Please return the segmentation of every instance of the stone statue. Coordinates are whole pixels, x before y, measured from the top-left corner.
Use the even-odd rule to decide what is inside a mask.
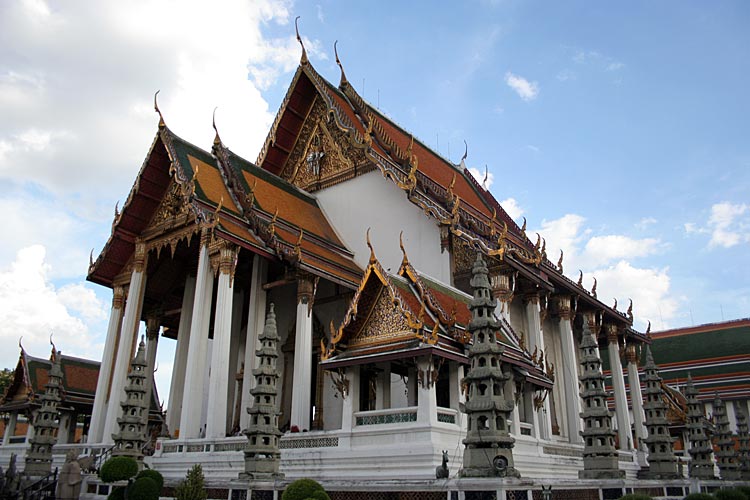
[[[0,492],[0,497],[4,499],[15,499],[19,498],[21,482],[21,478],[16,468],[16,461],[17,457],[14,452],[11,456],[7,472],[5,472],[3,489]]]
[[[436,479],[447,479],[449,476],[449,470],[447,466],[448,462],[449,462],[448,457],[448,451],[443,449],[442,454],[442,462],[441,466],[436,467]]]
[[[81,468],[77,460],[79,454],[74,450],[70,450],[66,456],[66,460],[59,475],[56,490],[56,498],[59,500],[77,500],[80,494],[82,478],[81,473]]]

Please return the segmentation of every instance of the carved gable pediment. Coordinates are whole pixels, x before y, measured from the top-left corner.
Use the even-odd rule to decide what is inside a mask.
[[[404,337],[413,337],[414,333],[403,314],[399,305],[390,296],[384,286],[380,291],[373,305],[368,313],[368,317],[359,330],[354,334],[349,343],[350,346],[386,343]]]
[[[338,127],[334,120],[330,120],[323,100],[317,98],[301,129],[283,172],[282,177],[301,189],[311,192],[330,186],[351,178],[368,170],[364,167],[369,164],[362,149],[354,147],[348,135]]]

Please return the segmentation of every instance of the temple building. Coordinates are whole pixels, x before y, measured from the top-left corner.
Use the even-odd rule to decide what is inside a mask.
[[[467,440],[469,419],[488,426],[513,459],[507,461],[524,480],[577,480],[584,467],[583,406],[579,385],[583,356],[579,350],[584,334],[588,355],[607,360],[613,379],[613,411],[606,449],[611,476],[635,481],[642,463],[635,445],[646,437],[641,397],[628,402],[621,353],[636,352],[650,339],[633,328],[633,304],[624,312],[601,302],[596,293],[564,275],[562,253],[554,263],[541,236],[528,234],[470,174],[464,158],[457,165],[441,157],[363,99],[347,80],[342,64],[338,86],[329,82],[315,70],[302,47],[302,58],[256,162],[237,156],[216,131],[210,152],[179,138],[160,113],[154,139],[121,211],[116,210],[110,237],[89,268],[88,279],[112,290],[112,309],[88,432],[89,446],[113,446],[139,332],[145,324],[145,373],[151,383],[158,344],[176,343],[165,429],[146,463],[175,483],[193,463],[201,463],[212,487],[228,487],[246,468],[245,457],[255,453],[247,442],[258,435],[275,445],[277,432],[257,428],[259,415],[274,415],[279,429],[280,472],[288,480],[306,476],[331,483],[343,478],[366,489],[367,481],[432,481],[445,449],[457,478],[466,443],[482,445],[477,427]],[[481,331],[471,326],[476,304],[473,269],[479,254],[491,296],[479,307],[494,316]],[[485,336],[487,360],[503,367],[487,378],[480,369],[469,378],[472,334]],[[262,334],[271,303],[275,314],[275,356]],[[470,413],[465,413],[469,385],[478,394],[492,389],[494,397],[470,397]],[[265,380],[261,364],[275,363],[278,377]],[[629,379],[638,377],[637,357],[627,358]],[[253,408],[259,395],[277,408]],[[480,408],[484,399],[494,405],[493,413]]]

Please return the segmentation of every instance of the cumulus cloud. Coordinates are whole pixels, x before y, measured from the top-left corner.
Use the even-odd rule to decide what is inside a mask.
[[[505,76],[505,83],[512,89],[525,101],[530,101],[535,99],[538,95],[539,91],[539,87],[537,82],[532,82],[518,75],[516,75],[508,71]]]
[[[46,250],[41,244],[20,249],[10,267],[0,270],[0,341],[6,348],[0,352],[0,367],[15,367],[18,351],[9,347],[15,345],[22,335],[24,348],[32,355],[45,356],[49,349],[49,336],[53,333],[56,344],[64,353],[97,359],[101,353],[101,345],[96,342],[95,334],[102,334],[90,331],[90,325],[106,326],[107,307],[85,283],[74,283],[57,289],[49,280],[49,266],[45,260]]]
[[[524,211],[523,209],[513,197],[501,201],[500,204],[509,216],[514,220],[518,221],[523,215]]]
[[[636,267],[632,261],[660,252],[664,246],[660,240],[653,238],[636,239],[625,235],[595,235],[586,227],[584,218],[576,214],[567,214],[558,219],[543,221],[538,232],[546,239],[548,252],[552,256],[557,256],[556,249],[562,249],[564,253],[563,267],[568,276],[575,279],[579,269],[584,272],[584,285],[589,290],[593,284],[593,278],[597,277],[597,287],[599,299],[611,306],[616,297],[622,311],[631,297],[636,305],[635,311],[640,327],[645,327],[646,320],[660,320],[662,325],[667,325],[669,320],[676,316],[679,302],[670,292],[669,268]]]
[[[684,230],[687,235],[698,235],[705,234],[711,236],[708,244],[708,248],[729,248],[745,242],[750,242],[750,205],[743,203],[732,203],[727,201],[712,205],[709,217],[705,224],[700,224],[689,222],[683,225]]]
[[[750,206],[746,204],[734,204],[727,202],[712,205],[711,214],[708,221],[708,225],[711,232],[711,239],[709,243],[709,247],[713,247],[720,246],[726,248],[732,247],[744,241],[750,241],[750,220],[746,217],[741,217],[750,211]]]

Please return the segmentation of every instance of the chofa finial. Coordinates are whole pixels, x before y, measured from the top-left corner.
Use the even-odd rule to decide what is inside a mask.
[[[561,274],[563,274],[563,261],[564,253],[562,249],[560,251],[560,256],[558,261],[557,264],[558,269]]]
[[[580,287],[584,286],[583,285],[583,274],[582,270],[579,270],[579,278],[577,284]]]
[[[348,81],[345,74],[343,66],[339,58],[337,50],[337,45],[338,41],[337,39],[334,43],[335,62],[336,62],[340,69],[340,73],[341,73],[339,86],[341,87],[345,84],[349,82]]]
[[[212,126],[215,132],[214,145],[220,145],[221,141],[219,133],[217,128],[215,119],[216,111],[219,107],[215,107],[213,111],[212,120]]]
[[[295,25],[296,37],[302,49],[302,52],[300,62],[302,64],[307,64],[309,60],[308,59],[306,51],[301,37],[299,33],[298,26],[298,20],[300,19],[300,15],[295,18]]]
[[[154,108],[157,113],[158,113],[159,117],[159,125],[158,123],[159,128],[163,128],[166,127],[165,120],[164,122],[163,116],[158,106],[157,97],[160,91],[161,90],[157,90],[154,96]]]
[[[597,296],[597,281],[596,277],[593,277],[593,285],[591,290],[591,294],[596,300]]]
[[[371,243],[370,236],[370,227],[368,227],[366,233],[366,242],[368,247],[370,251],[370,262],[372,263],[376,261],[376,259],[373,247]]]
[[[521,230],[522,232],[526,232],[527,225],[527,221],[526,217],[523,217],[523,222]]]
[[[633,318],[634,318],[633,311],[633,303],[632,299],[629,299],[629,306],[626,313],[631,322],[632,322]]]
[[[465,151],[460,161],[460,164],[465,167],[465,160],[467,159],[468,153],[468,145],[465,139],[464,141],[465,147]]]

